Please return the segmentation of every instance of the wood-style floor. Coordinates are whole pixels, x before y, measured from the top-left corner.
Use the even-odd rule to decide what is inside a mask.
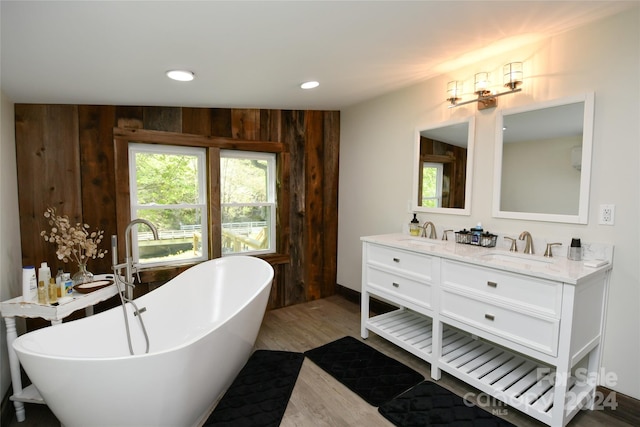
[[[347,335],[360,338],[360,317],[359,306],[341,296],[337,295],[331,297],[267,312],[255,346],[259,349],[283,350],[303,352]],[[331,427],[342,426],[393,427],[390,423],[379,414],[376,407],[371,406],[306,358],[281,424],[282,427],[305,426],[324,426]],[[415,369],[429,379],[430,375],[429,364],[381,338],[371,333],[367,344]],[[592,427],[596,426],[627,427],[632,426],[613,417],[606,411],[581,411],[568,425],[572,427]],[[8,427],[38,427],[59,426],[57,420],[44,405],[26,404],[27,420],[20,424],[14,418]],[[515,410],[502,406],[497,408],[504,418],[517,426],[528,427],[540,427],[545,425]],[[475,390],[443,372],[439,384],[463,396]]]

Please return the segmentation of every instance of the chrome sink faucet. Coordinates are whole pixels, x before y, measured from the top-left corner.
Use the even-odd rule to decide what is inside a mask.
[[[519,236],[519,240],[525,240],[525,244],[524,253],[527,254],[534,254],[534,251],[532,238],[531,234],[527,231],[523,231]]]
[[[426,221],[423,226],[422,235],[422,237],[427,237],[427,229],[429,226],[431,227],[430,232],[428,236],[428,238],[433,239],[437,239],[437,235],[435,225],[430,221]]]

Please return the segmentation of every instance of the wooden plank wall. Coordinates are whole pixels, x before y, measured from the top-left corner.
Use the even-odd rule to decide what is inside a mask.
[[[15,104],[15,115],[19,202],[23,265],[38,265],[45,260],[55,271],[59,265],[72,272],[76,271],[74,265],[63,265],[56,259],[55,246],[43,241],[40,230],[49,230],[43,214],[47,206],[52,206],[75,222],[84,222],[103,230],[106,235],[101,247],[109,248],[111,235],[116,233],[116,201],[115,176],[128,171],[115,171],[113,127],[156,130],[248,140],[282,142],[287,148],[284,176],[280,184],[289,187],[289,205],[279,207],[289,218],[289,227],[282,229],[278,239],[279,251],[288,254],[288,261],[275,265],[277,280],[272,291],[270,308],[285,306],[335,294],[336,281],[338,168],[340,119],[338,111],[322,111],[116,106]],[[103,259],[91,260],[88,265],[92,272],[110,272],[111,258],[110,253]]]

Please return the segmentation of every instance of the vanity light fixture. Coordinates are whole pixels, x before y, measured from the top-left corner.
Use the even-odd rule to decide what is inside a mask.
[[[460,92],[455,91],[455,96],[452,94],[459,83],[462,88],[462,82],[449,82],[447,86],[447,99],[451,104],[449,108],[455,107],[475,102],[478,102],[478,110],[493,108],[497,107],[497,97],[521,91],[519,87],[522,83],[523,79],[523,71],[522,62],[514,62],[503,65],[503,85],[510,90],[500,93],[493,93],[489,90],[490,84],[490,74],[487,72],[480,72],[475,74],[474,79],[474,92],[478,98],[462,102],[457,102],[461,99],[457,96]]]
[[[192,81],[196,75],[192,72],[187,70],[170,70],[166,72],[167,77],[168,77],[173,80],[186,82],[188,81]]]
[[[448,97],[447,100],[452,104],[450,105],[455,105],[457,101],[461,99],[463,84],[461,81],[450,81],[447,85],[447,93]]]
[[[315,81],[309,81],[301,84],[300,87],[303,89],[311,89],[315,88],[319,86],[319,82]]]

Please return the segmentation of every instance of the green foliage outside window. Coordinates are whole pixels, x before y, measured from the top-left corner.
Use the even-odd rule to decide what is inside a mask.
[[[137,152],[136,157],[137,191],[138,205],[161,205],[194,204],[198,203],[198,160],[196,156],[184,155],[151,153]],[[200,218],[196,209],[145,209],[144,218],[149,220],[161,229],[177,230],[183,225],[200,224]]]
[[[221,159],[221,204],[249,204],[268,203],[267,191],[268,187],[268,168],[267,161],[243,158],[234,158],[226,157]],[[245,206],[236,206],[232,209],[222,209],[222,223],[228,223],[258,221],[266,221],[265,210],[262,206]]]
[[[425,166],[422,169],[422,206],[429,207],[437,207],[437,180],[438,172],[437,168]]]

